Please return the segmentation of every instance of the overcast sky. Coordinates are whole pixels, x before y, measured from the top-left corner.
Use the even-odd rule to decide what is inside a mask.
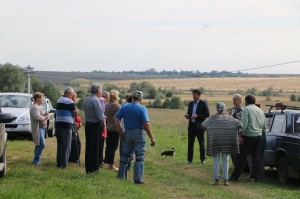
[[[203,72],[208,72],[212,70],[223,71],[234,71],[273,65],[290,62],[300,61],[300,0],[294,0],[163,0],[44,0],[0,0],[0,7],[0,64],[9,63],[23,67],[30,65],[36,70],[59,71],[91,71],[95,70],[110,71],[124,71],[133,70],[140,71],[154,68],[158,71],[167,70],[191,70]],[[300,62],[262,69],[243,71],[250,73],[295,73],[300,74]]]

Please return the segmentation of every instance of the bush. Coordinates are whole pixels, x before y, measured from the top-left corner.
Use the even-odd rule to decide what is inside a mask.
[[[296,101],[296,95],[294,94],[293,93],[290,97],[290,101]]]
[[[184,107],[184,106],[180,98],[181,97],[177,97],[175,96],[171,98],[170,104],[170,108],[173,109],[183,109]]]
[[[162,102],[160,97],[158,96],[157,95],[154,101],[153,100],[152,107],[155,108],[161,108],[162,106]]]
[[[171,91],[167,91],[166,93],[166,97],[172,97],[174,93]]]
[[[166,99],[162,105],[162,108],[166,108],[164,109],[170,108],[170,103],[172,102],[168,99]]]

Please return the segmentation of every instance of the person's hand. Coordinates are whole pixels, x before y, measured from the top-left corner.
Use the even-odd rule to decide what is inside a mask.
[[[197,114],[195,113],[196,114],[192,115],[192,117],[190,118],[195,119],[197,118]]]
[[[189,119],[189,115],[187,114],[184,115],[186,119]]]
[[[241,135],[238,136],[239,145],[242,145],[243,143],[243,139]]]
[[[121,142],[123,141],[125,137],[125,133],[123,132],[119,133],[119,134]]]
[[[154,138],[155,137],[151,138],[151,146],[155,146],[156,142]]]

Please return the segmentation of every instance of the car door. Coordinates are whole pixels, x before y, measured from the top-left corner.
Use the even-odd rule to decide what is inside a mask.
[[[290,122],[292,127],[291,131],[286,133],[286,136],[283,136],[281,141],[281,145],[282,149],[286,151],[287,155],[287,163],[288,161],[290,167],[300,169],[300,136],[299,138],[300,132],[300,114],[296,114],[298,113],[294,114],[290,114],[292,115],[290,116],[291,122]]]
[[[282,137],[285,133],[286,129],[286,114],[284,113],[275,113],[277,114],[272,113],[268,113],[269,114],[266,114],[267,125],[270,121],[271,119],[271,124],[270,129],[266,131],[266,150],[264,151],[265,163],[266,165],[271,166],[276,166],[276,158],[275,160],[277,150],[279,149],[281,145],[281,141]]]

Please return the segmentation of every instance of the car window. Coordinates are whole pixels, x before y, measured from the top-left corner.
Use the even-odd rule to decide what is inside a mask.
[[[300,115],[294,115],[294,120],[293,118],[294,124],[294,133],[300,133],[300,116],[299,118]]]
[[[273,114],[267,114],[265,115],[266,119],[266,130],[264,131],[269,132],[272,124],[273,118]]]
[[[274,133],[285,133],[286,125],[286,118],[285,114],[281,115],[275,115],[273,123],[271,128],[271,132]]]
[[[24,108],[29,108],[32,103],[31,98],[27,96],[15,95],[3,95],[1,96],[0,97],[0,106],[3,107],[7,107]]]

